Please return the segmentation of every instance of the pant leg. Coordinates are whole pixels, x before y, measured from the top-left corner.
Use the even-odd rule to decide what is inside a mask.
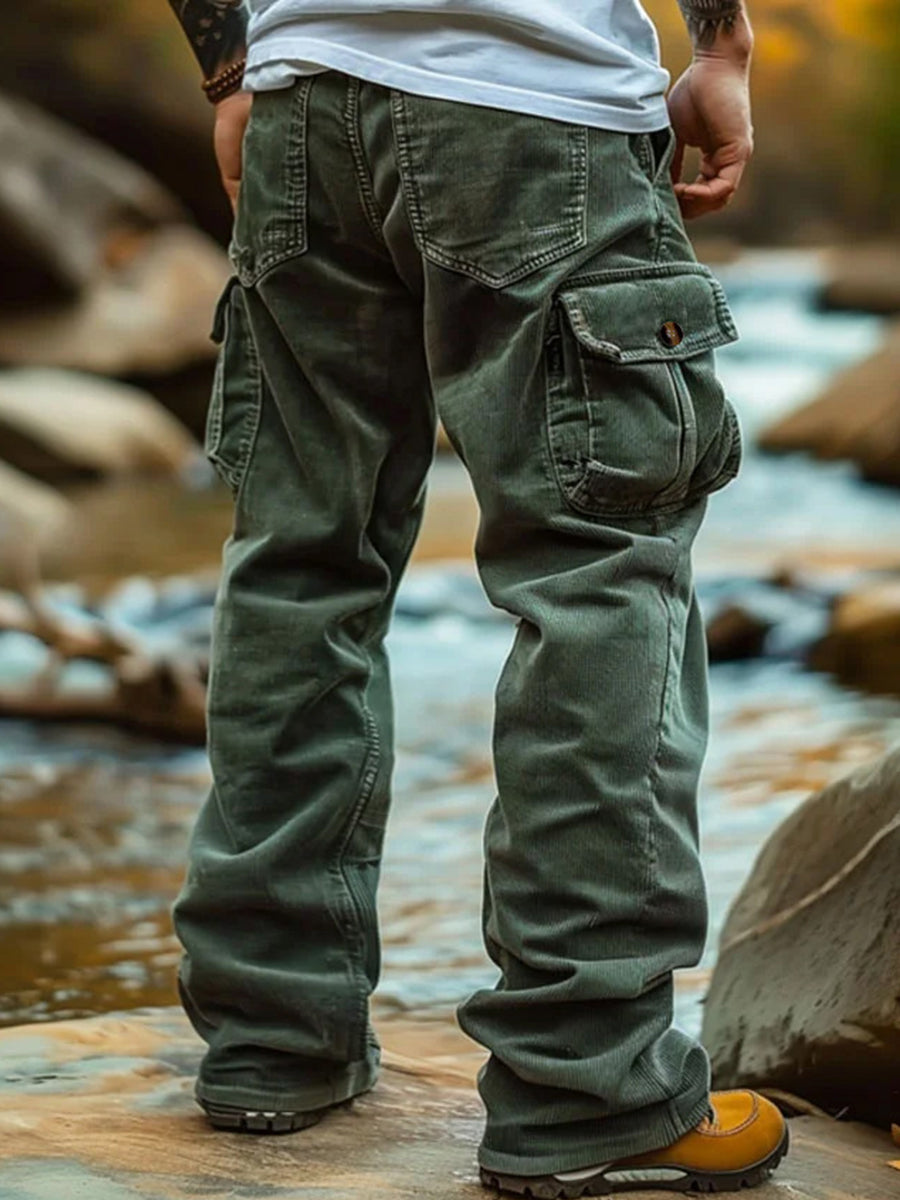
[[[208,435],[210,455],[235,491],[236,507],[216,610],[209,702],[209,745],[214,785],[193,834],[188,876],[174,914],[185,952],[180,980],[184,1006],[208,1046],[197,1087],[201,1099],[264,1108],[314,1108],[364,1091],[374,1080],[379,1054],[368,1025],[368,998],[380,971],[375,896],[389,795],[393,735],[389,674],[383,643],[394,595],[418,528],[434,438],[433,410],[422,346],[421,296],[413,279],[402,279],[380,232],[359,147],[358,87],[345,76],[332,72],[256,99],[245,147],[245,174],[232,254],[240,277],[223,304],[225,335]]]
[[[396,96],[395,118],[411,218],[426,260],[426,334],[433,388],[440,413],[471,474],[482,513],[476,553],[489,598],[517,618],[519,628],[497,689],[494,747],[498,794],[486,828],[485,939],[502,976],[495,990],[479,992],[459,1010],[463,1029],[492,1052],[479,1082],[488,1115],[480,1162],[490,1169],[534,1174],[575,1168],[671,1142],[708,1111],[709,1062],[699,1044],[672,1027],[673,970],[698,962],[706,933],[705,889],[698,855],[696,791],[707,731],[705,645],[691,582],[690,551],[708,495],[735,472],[739,450],[734,419],[714,376],[711,347],[734,338],[722,293],[695,263],[653,140],[416,98]]]

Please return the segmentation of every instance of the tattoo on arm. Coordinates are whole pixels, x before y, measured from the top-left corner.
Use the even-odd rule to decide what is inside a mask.
[[[742,0],[677,0],[683,14],[695,46],[707,48],[714,44],[720,31],[732,32],[736,21],[743,11]]]
[[[246,36],[248,13],[245,0],[169,0],[189,40],[206,78],[212,78],[230,64],[242,58],[246,52]]]

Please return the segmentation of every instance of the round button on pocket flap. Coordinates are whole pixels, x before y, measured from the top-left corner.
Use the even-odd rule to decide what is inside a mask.
[[[672,319],[663,323],[658,332],[658,336],[661,343],[668,348],[673,348],[679,345],[684,339],[684,331],[680,324]]]

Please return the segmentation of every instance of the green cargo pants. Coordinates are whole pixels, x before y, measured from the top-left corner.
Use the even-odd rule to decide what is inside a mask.
[[[716,378],[712,350],[736,337],[720,286],[692,256],[668,179],[671,134],[629,135],[401,93],[330,71],[256,98],[245,144],[245,173],[232,248],[235,277],[219,307],[215,331],[222,344],[207,433],[207,452],[236,497],[216,614],[209,700],[209,744],[215,784],[197,825],[175,921],[186,951],[180,982],[185,1007],[208,1046],[197,1087],[201,1099],[261,1109],[311,1109],[361,1093],[375,1082],[379,1052],[367,1016],[379,969],[376,893],[392,766],[392,707],[384,638],[398,585],[417,535],[438,412],[473,481],[482,516],[475,551],[489,598],[516,618],[517,633],[497,690],[494,748],[498,796],[487,820],[484,937],[502,979],[461,1006],[462,1028],[491,1052],[479,1082],[488,1117],[480,1158],[486,1168],[531,1174],[574,1168],[673,1141],[708,1111],[708,1061],[700,1045],[672,1027],[673,970],[697,963],[705,940],[706,902],[697,844],[696,786],[707,734],[705,641],[692,586],[690,553],[708,495],[736,474],[741,447],[735,417]]]

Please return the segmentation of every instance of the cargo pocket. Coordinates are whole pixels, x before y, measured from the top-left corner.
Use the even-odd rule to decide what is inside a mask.
[[[262,376],[257,352],[250,328],[244,292],[236,279],[231,279],[217,306],[212,338],[220,345],[205,429],[205,450],[207,457],[220,477],[236,496],[244,477],[255,440],[260,418],[262,398]]]
[[[573,508],[592,515],[636,515],[676,508],[725,485],[738,472],[741,450],[737,419],[716,376],[713,348],[735,341],[737,334],[721,286],[705,269],[690,263],[585,277],[562,288],[555,297],[545,349],[548,437],[555,471],[564,496]]]

